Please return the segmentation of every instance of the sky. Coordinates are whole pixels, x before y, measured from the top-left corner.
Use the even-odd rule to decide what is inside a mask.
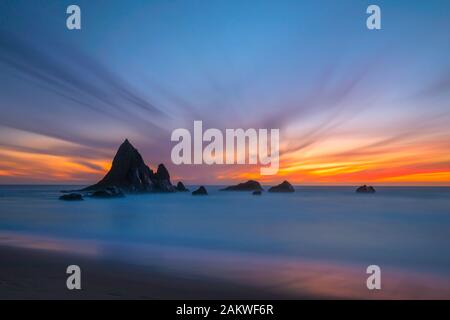
[[[174,180],[182,180],[189,184],[223,184],[251,179],[270,184],[286,180],[299,185],[450,185],[450,1],[316,1],[212,0],[208,1],[136,0],[81,1],[49,0],[45,1],[1,0],[0,5],[0,184],[87,184],[95,182],[105,174],[120,143],[126,138],[137,148],[151,169],[164,162]],[[169,155],[174,144],[170,139],[172,131],[178,127],[193,130],[193,120],[202,120],[204,128],[280,128],[280,170],[276,176],[260,176],[260,165],[174,165]],[[67,30],[66,25],[66,7],[75,3],[81,7],[81,30]],[[368,30],[366,9],[370,3],[381,7],[381,30]]]

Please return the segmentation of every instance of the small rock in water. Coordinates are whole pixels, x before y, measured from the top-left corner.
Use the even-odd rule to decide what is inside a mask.
[[[359,187],[356,190],[357,193],[374,193],[376,192],[374,188],[371,186],[364,185]]]
[[[185,192],[189,191],[181,181],[180,181],[177,183],[176,190],[181,192]]]
[[[192,192],[192,195],[206,195],[208,194],[206,188],[204,186],[200,186],[198,189]]]
[[[252,180],[248,180],[247,182],[236,184],[238,185],[229,186],[223,189],[220,190],[222,191],[259,191],[263,190],[263,189],[259,182]]]
[[[262,195],[262,192],[258,190],[255,191],[254,190],[252,194],[255,195]]]
[[[71,193],[69,194],[65,194],[59,197],[60,200],[69,201],[78,201],[83,200],[83,198],[81,194],[75,193]]]
[[[271,187],[268,191],[271,192],[284,192],[282,193],[289,192],[295,192],[295,190],[293,186],[287,181],[285,180],[280,184],[276,186]]]

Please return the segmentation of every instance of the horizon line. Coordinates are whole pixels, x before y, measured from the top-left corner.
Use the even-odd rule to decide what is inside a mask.
[[[410,187],[433,188],[439,188],[437,187],[446,188],[450,188],[450,184],[448,185],[382,185],[363,183],[357,184],[291,184],[295,187],[356,187],[364,185],[378,187],[403,187],[401,188]],[[89,183],[83,184],[79,184],[67,183],[69,184],[59,183],[5,183],[7,184],[0,183],[0,186],[84,186],[89,185]],[[231,184],[209,184],[195,183],[193,184],[183,183],[187,186],[215,186],[219,187],[233,185]],[[272,186],[280,183],[276,183],[274,184],[260,184],[263,186]]]

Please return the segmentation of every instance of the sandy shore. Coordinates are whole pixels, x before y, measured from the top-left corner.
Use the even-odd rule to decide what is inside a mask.
[[[368,290],[366,286],[367,276],[364,265],[347,265],[321,261],[254,255],[247,253],[225,252],[140,244],[61,239],[32,235],[9,233],[0,233],[0,299],[211,299],[354,299],[450,299],[449,276],[413,272],[383,266],[382,290]],[[81,279],[82,290],[67,290],[67,267],[74,264],[80,266],[82,274]]]
[[[90,257],[66,254],[58,252],[50,252],[38,250],[0,246],[0,299],[239,299],[290,298],[285,295],[277,295],[247,286],[242,286],[223,281],[178,274],[165,271],[161,269],[144,267]],[[65,273],[67,266],[75,263],[82,269],[82,290],[69,291],[66,287],[66,280],[68,275]]]

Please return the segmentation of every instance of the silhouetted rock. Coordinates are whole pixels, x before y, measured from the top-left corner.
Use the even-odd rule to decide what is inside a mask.
[[[287,181],[285,180],[280,184],[276,186],[271,187],[268,191],[271,192],[295,192],[295,190],[293,186]]]
[[[257,191],[253,191],[252,194],[255,195],[262,195],[262,192],[259,190],[255,190]]]
[[[89,196],[95,198],[112,198],[112,195],[106,191],[104,190],[97,190],[90,194]]]
[[[81,194],[77,193],[72,193],[68,194],[65,194],[59,197],[60,200],[69,201],[78,201],[83,200],[83,198]]]
[[[374,188],[371,186],[364,185],[359,187],[356,190],[357,193],[374,193],[376,192]]]
[[[116,187],[108,187],[102,190],[97,190],[91,193],[89,196],[93,198],[117,198],[124,197],[124,195],[122,191]]]
[[[200,186],[198,189],[192,192],[192,195],[206,195],[208,194],[206,188],[204,186]]]
[[[124,192],[175,192],[175,187],[170,184],[170,176],[166,168],[161,163],[158,167],[156,174],[145,164],[138,150],[134,148],[130,142],[126,139],[119,148],[113,160],[112,167],[101,181],[82,190],[83,191],[104,191],[108,188],[117,188]]]
[[[71,193],[75,193],[79,190],[60,190],[60,193],[66,194]]]
[[[238,185],[229,186],[223,189],[220,190],[222,191],[253,191],[257,190],[262,191],[263,189],[260,184],[259,182],[252,180],[248,180],[247,182],[236,184]]]
[[[177,191],[184,192],[188,192],[189,190],[189,188],[188,190],[180,180],[177,184],[176,189]]]
[[[168,171],[163,164],[159,164],[156,174],[153,177],[152,181],[154,185],[154,187],[152,191],[159,192],[172,192],[176,191],[176,188],[171,184],[170,180],[170,176]]]
[[[165,180],[170,180],[170,176],[168,171],[163,164],[159,164],[156,174],[156,177],[160,180],[164,181]]]

